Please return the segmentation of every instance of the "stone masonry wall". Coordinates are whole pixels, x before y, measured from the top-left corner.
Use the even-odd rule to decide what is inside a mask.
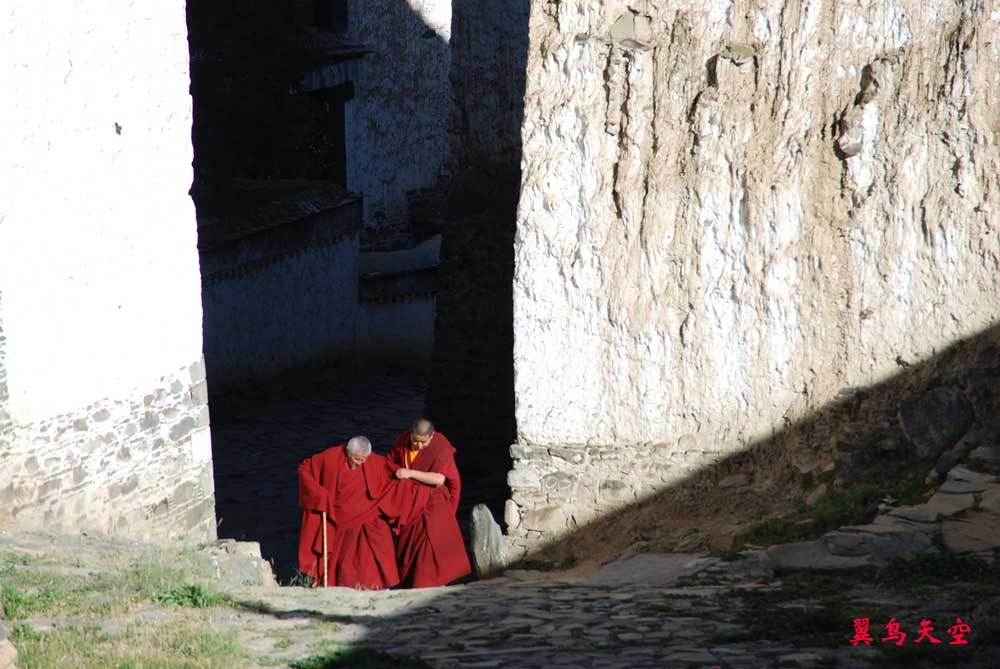
[[[0,222],[0,531],[32,530],[82,532],[159,541],[201,541],[215,538],[214,500],[205,372],[202,360],[200,283],[194,207],[188,194],[192,179],[191,106],[184,3],[82,2],[40,3],[16,0],[0,10],[2,81],[8,103],[1,108],[2,141]]]
[[[866,387],[1000,321],[1000,182],[1000,111],[988,101],[1000,82],[1000,11],[979,0],[801,3],[753,0],[687,2],[574,0],[557,3],[532,2],[525,110],[523,175],[515,245],[514,350],[517,430],[507,523],[522,545],[566,529],[565,515],[620,506],[723,454],[737,452],[833,400],[841,387]]]
[[[664,487],[680,481],[699,468],[717,461],[724,456],[724,452],[682,451],[669,444],[642,443],[630,444],[560,447],[512,445],[510,451],[516,467],[507,477],[513,493],[505,508],[508,542],[522,551],[541,540],[559,538],[605,513],[650,496]]]
[[[0,528],[44,529],[51,532],[74,533],[78,531],[143,540],[193,543],[215,538],[214,482],[204,363],[200,362],[165,377],[153,386],[116,397],[98,400],[85,407],[19,428],[14,434],[14,453],[3,460],[3,479],[0,483]]]

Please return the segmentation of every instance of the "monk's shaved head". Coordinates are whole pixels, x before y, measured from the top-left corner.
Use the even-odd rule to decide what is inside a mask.
[[[432,422],[425,418],[419,418],[412,423],[411,428],[411,434],[421,437],[428,437],[434,433],[434,426]]]

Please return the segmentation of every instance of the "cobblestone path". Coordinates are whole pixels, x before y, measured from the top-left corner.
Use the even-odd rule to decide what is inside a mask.
[[[264,557],[271,560],[277,577],[285,580],[294,574],[300,517],[297,501],[297,465],[304,458],[360,433],[370,438],[377,453],[386,454],[396,436],[424,411],[426,380],[419,377],[381,376],[349,377],[327,369],[303,380],[285,379],[266,387],[251,389],[239,396],[210,397],[218,527],[219,537],[260,542]],[[466,531],[471,507],[484,501],[497,511],[506,492],[506,471],[499,471],[488,479],[464,479],[459,521]],[[471,454],[478,444],[457,444],[461,469],[463,453]]]
[[[267,612],[234,613],[245,646],[268,657],[261,664],[288,662],[307,653],[316,641],[309,626],[325,625],[324,640],[342,646],[362,645],[400,656],[416,656],[438,669],[474,667],[558,668],[756,669],[788,667],[976,667],[1000,666],[1000,648],[992,647],[964,664],[957,648],[948,646],[943,622],[959,610],[944,598],[932,605],[903,595],[867,591],[864,586],[837,594],[848,596],[848,610],[830,609],[834,596],[786,592],[781,581],[755,571],[753,559],[730,564],[703,554],[650,555],[646,564],[613,563],[593,577],[510,571],[505,577],[444,588],[368,593],[338,588],[325,591],[296,588],[246,590],[246,598],[267,601]],[[891,611],[912,632],[922,616],[935,619],[945,640],[941,646],[914,646],[898,649],[880,641],[885,611]],[[851,646],[853,616],[872,616],[873,646]],[[293,644],[276,653],[274,649],[275,624],[290,633]],[[691,576],[714,585],[679,585]],[[806,626],[818,629],[806,636]],[[608,571],[618,578],[602,578]]]
[[[983,668],[1000,666],[1000,648],[992,632],[998,623],[974,591],[960,595],[957,582],[915,592],[888,590],[858,576],[808,573],[777,578],[760,551],[749,551],[737,559],[700,554],[637,554],[620,558],[593,572],[581,568],[562,572],[508,570],[499,578],[440,588],[370,592],[341,588],[240,586],[243,569],[206,579],[193,570],[188,577],[226,595],[229,604],[193,609],[150,600],[134,609],[79,607],[83,619],[35,612],[10,623],[44,633],[70,626],[82,626],[113,637],[133,624],[168,625],[194,615],[206,629],[235,632],[245,653],[231,663],[234,669],[293,666],[302,659],[360,648],[384,651],[396,657],[418,657],[436,669],[502,667],[531,669],[554,668],[762,669],[781,668],[942,667]],[[9,560],[0,584],[23,571],[60,574],[80,581],[82,598],[95,577],[156,560],[178,565],[203,553],[162,555],[160,548],[86,538],[0,535],[0,555],[24,555],[24,560]],[[975,635],[968,647],[949,646],[948,627],[958,615],[971,623]],[[890,616],[898,618],[908,636],[902,649],[881,640]],[[918,620],[933,620],[941,645],[914,645]],[[853,620],[870,616],[872,646],[852,646]],[[36,574],[31,582],[50,582]]]

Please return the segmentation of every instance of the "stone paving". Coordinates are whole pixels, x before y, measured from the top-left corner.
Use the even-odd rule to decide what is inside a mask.
[[[444,588],[369,593],[338,588],[319,590],[296,588],[243,590],[246,599],[267,601],[268,610],[232,614],[239,623],[244,644],[268,656],[261,664],[288,662],[309,649],[315,625],[326,625],[326,640],[342,645],[361,644],[399,656],[417,656],[435,667],[516,667],[529,669],[553,667],[719,669],[757,669],[767,667],[868,667],[884,648],[854,648],[849,642],[853,632],[851,616],[845,616],[832,631],[839,642],[809,646],[774,629],[778,641],[745,640],[747,625],[763,611],[746,608],[729,594],[741,590],[768,591],[780,586],[755,558],[729,563],[704,554],[643,555],[610,564],[590,577],[515,570],[500,578]],[[878,602],[906,621],[925,613],[942,621],[950,611],[919,609],[904,597],[890,594]],[[294,644],[274,652],[275,624],[281,625]],[[823,606],[823,601],[795,601],[790,597],[787,605],[806,612]],[[928,648],[922,659],[937,667],[936,658],[955,649]],[[680,585],[684,578],[698,576],[717,585]],[[859,601],[858,616],[875,605]],[[1000,661],[996,648],[988,662]],[[972,663],[954,666],[994,666]]]
[[[219,537],[260,542],[264,557],[271,560],[278,578],[287,579],[295,573],[296,548],[301,517],[297,502],[297,466],[304,458],[360,433],[369,437],[376,452],[386,454],[396,436],[424,411],[426,379],[412,376],[348,376],[335,370],[320,370],[309,378],[284,379],[264,387],[254,388],[240,396],[210,397],[210,406]],[[506,490],[504,470],[487,479],[464,479],[459,521],[465,531],[472,507],[477,503],[487,502],[499,516]],[[463,455],[483,446],[478,444],[457,444],[460,470]],[[447,426],[439,426],[446,435]]]
[[[944,629],[959,614],[977,629],[990,623],[973,604],[952,598],[945,587],[928,598],[875,589],[864,580],[837,581],[832,588],[807,580],[823,576],[806,575],[806,587],[774,574],[764,551],[747,551],[739,560],[702,554],[634,554],[617,559],[592,573],[581,569],[561,572],[508,570],[502,577],[441,588],[371,592],[341,588],[245,586],[246,564],[205,579],[192,572],[191,578],[227,595],[237,604],[196,610],[148,602],[120,615],[97,620],[75,620],[39,614],[13,622],[43,632],[71,625],[98,626],[104,634],[115,635],[134,622],[157,626],[194,614],[212,629],[235,630],[248,657],[233,660],[238,669],[283,666],[336,649],[366,647],[402,657],[419,657],[437,669],[461,667],[738,669],[889,666],[970,668],[1000,666],[1000,648],[988,633],[973,638],[974,660],[955,663],[959,650],[948,646]],[[25,569],[44,569],[77,576],[119,569],[164,555],[162,548],[82,537],[0,536],[0,553],[32,556]],[[879,641],[889,614],[898,617],[911,638],[901,651]],[[918,619],[931,618],[944,642],[939,646],[912,646]],[[853,617],[872,616],[873,647],[852,647]],[[217,563],[218,546],[182,558]],[[795,622],[801,618],[814,621],[808,634]],[[770,597],[766,606],[755,603],[754,596]]]

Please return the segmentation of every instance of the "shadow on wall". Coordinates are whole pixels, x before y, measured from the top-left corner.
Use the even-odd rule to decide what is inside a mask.
[[[601,474],[603,458],[619,470],[622,455],[605,448],[604,454],[590,454],[589,468],[568,465],[555,478],[576,477],[582,494],[554,500],[566,513],[563,536],[526,556],[533,561],[606,561],[626,552],[689,551],[782,543],[816,538],[839,526],[869,523],[887,494],[899,505],[921,504],[933,482],[927,473],[935,468],[942,477],[962,455],[950,449],[974,422],[1000,421],[1000,325],[994,325],[914,365],[898,358],[899,373],[871,387],[843,388],[833,402],[736,454],[721,454],[716,462],[681,478],[670,476],[681,453],[659,458],[655,446],[638,455],[631,473],[643,483],[670,480],[643,499],[623,500]],[[552,529],[550,516],[529,511],[516,527],[506,528],[513,539]],[[598,500],[596,518],[578,523],[573,514],[584,496]],[[588,473],[601,482],[599,490],[587,489]]]
[[[427,401],[429,415],[444,427],[454,442],[465,446],[462,465],[464,475],[472,478],[509,469],[508,445],[515,442],[513,371],[513,292],[514,240],[521,176],[521,126],[523,118],[530,0],[454,0],[452,9],[451,76],[453,99],[450,139],[448,212],[437,296],[432,376]]]
[[[205,352],[213,403],[223,389],[273,381],[280,373],[337,364],[344,368],[360,366],[373,348],[391,359],[430,361],[433,306],[429,295],[402,287],[375,305],[359,284],[359,240],[365,235],[337,221],[355,217],[348,209],[377,209],[387,227],[408,217],[406,192],[433,186],[446,159],[450,103],[448,76],[449,44],[441,38],[447,5],[396,0],[338,3],[298,0],[282,4],[258,3],[242,8],[224,0],[199,0],[188,5],[194,104],[195,183],[192,192],[198,211],[202,266]],[[348,12],[349,31],[341,33],[336,21],[313,12],[334,5]],[[209,251],[210,242],[226,240],[225,253]]]

